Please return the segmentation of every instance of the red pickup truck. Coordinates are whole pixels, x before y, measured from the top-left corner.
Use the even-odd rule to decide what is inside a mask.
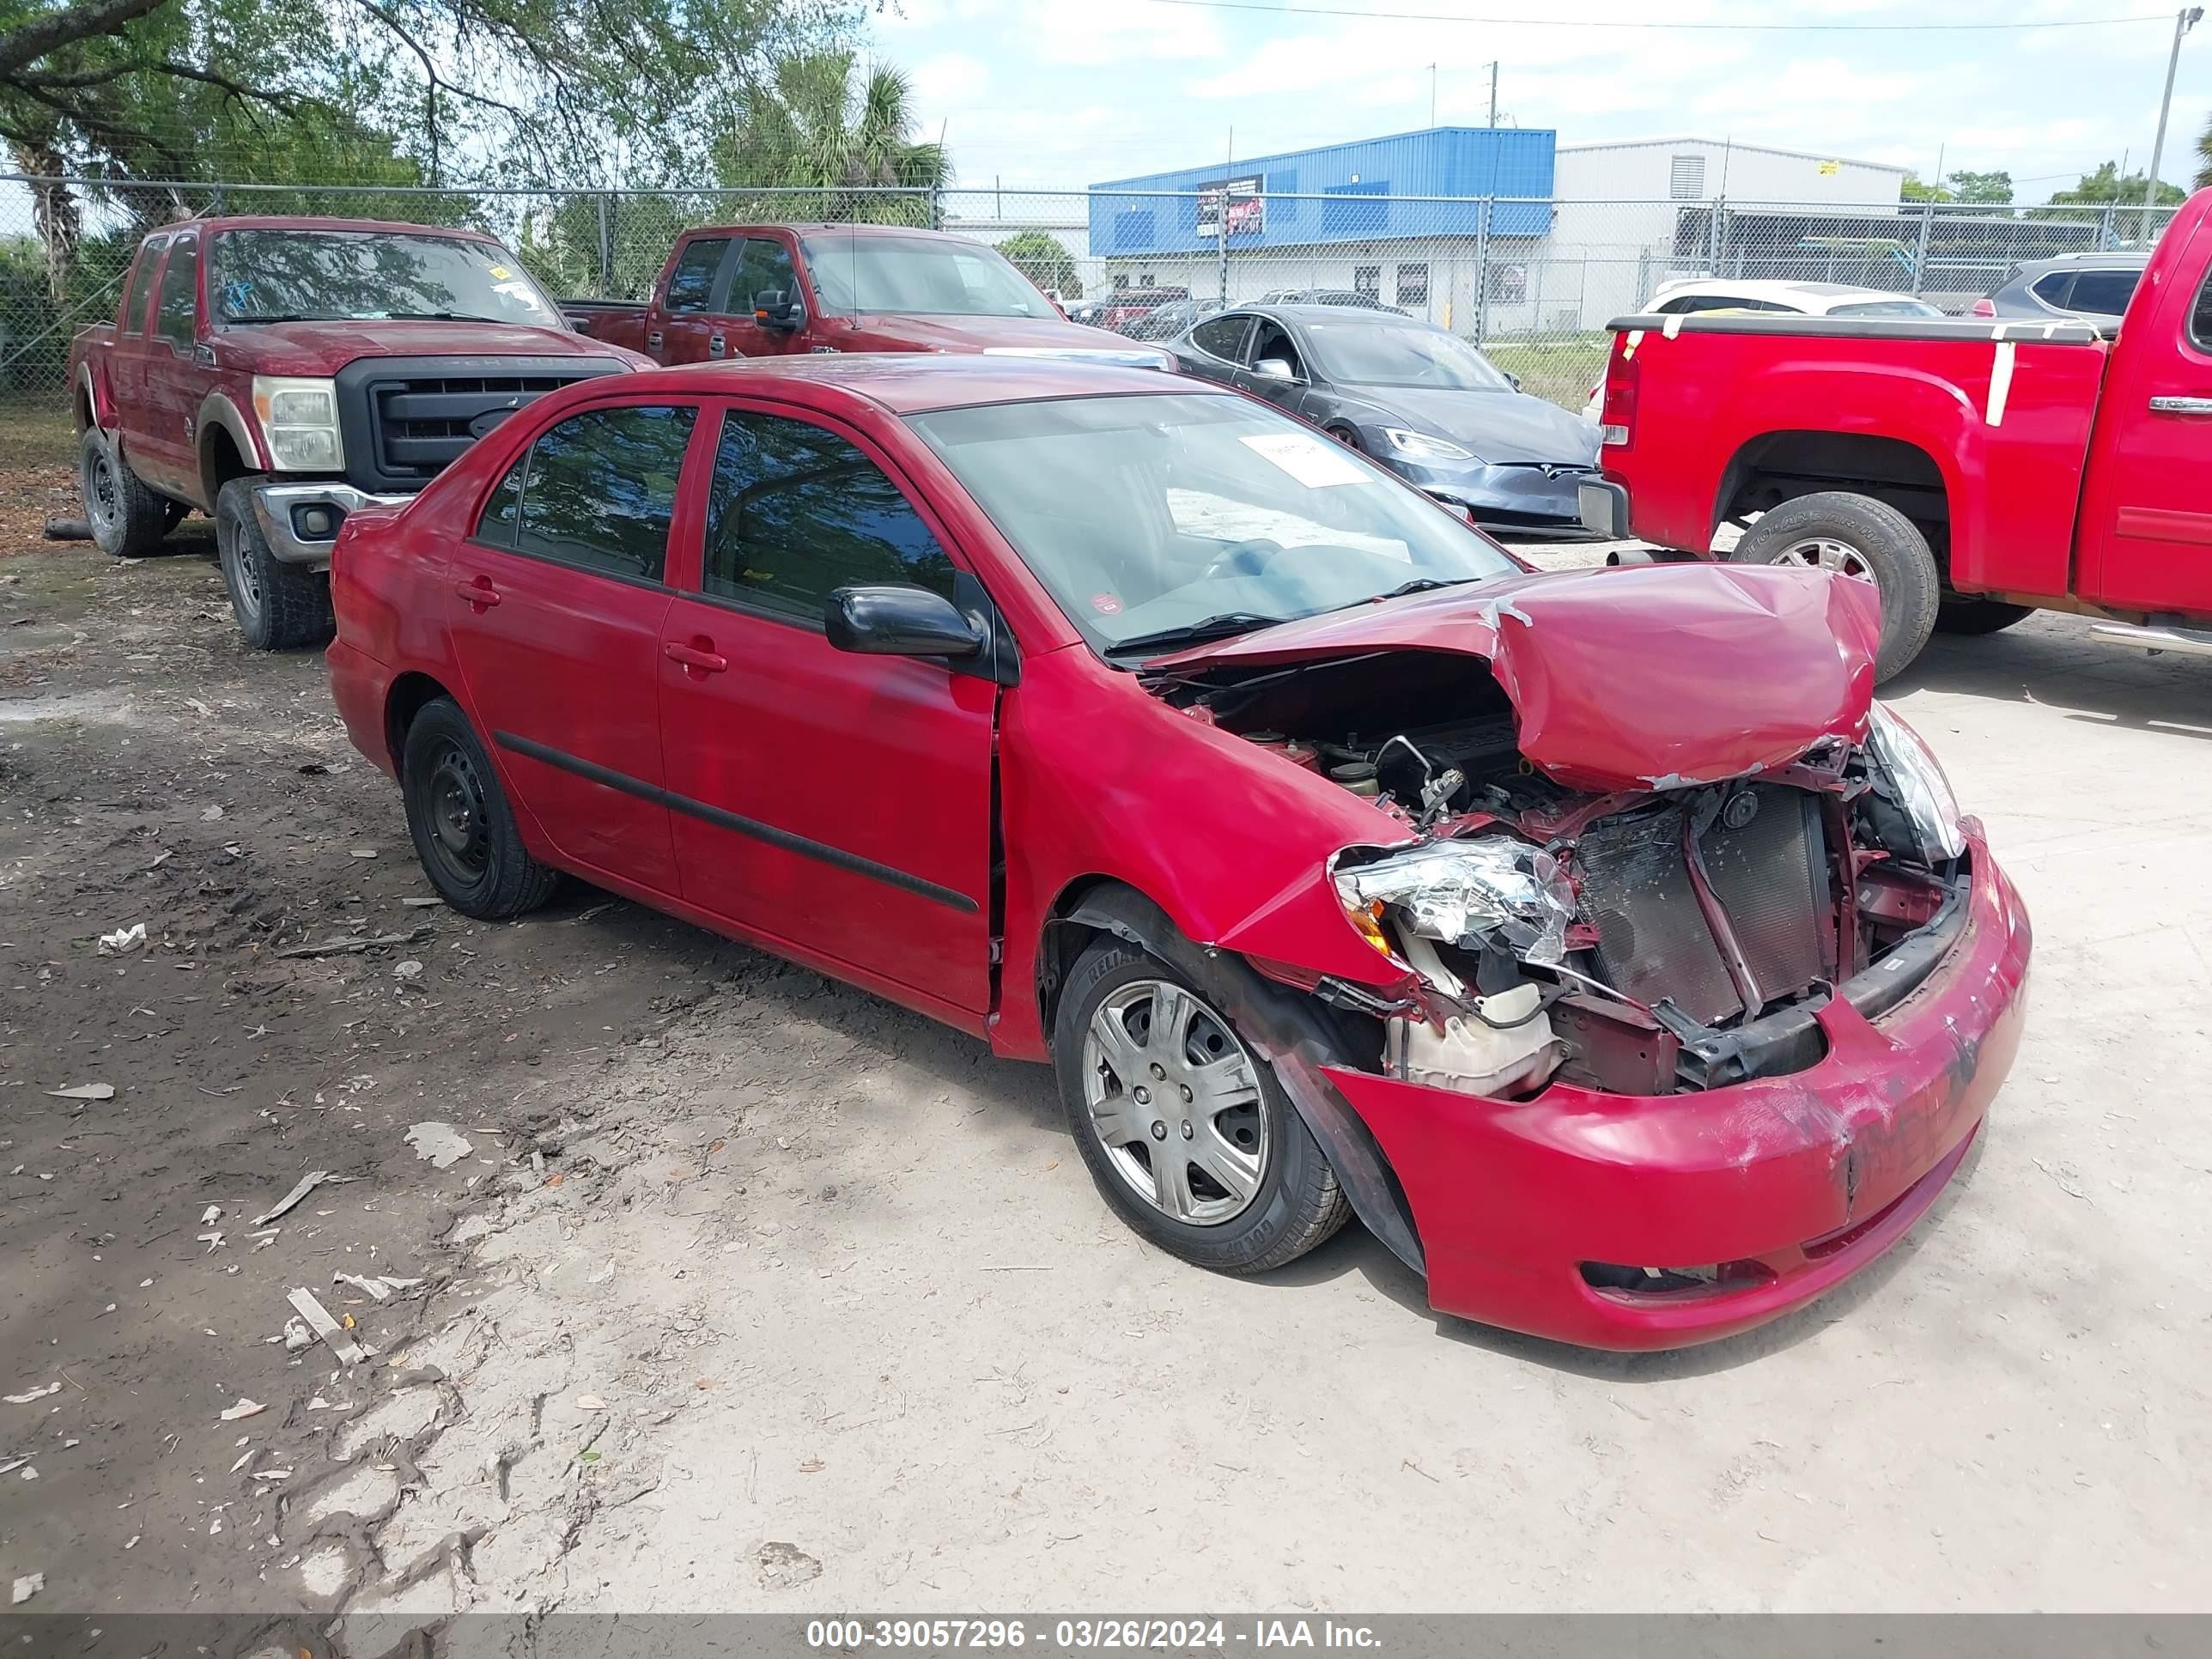
[[[332,631],[326,572],[331,548],[347,514],[366,505],[404,502],[487,430],[537,397],[579,380],[651,366],[644,358],[581,337],[497,240],[474,232],[400,224],[308,218],[221,217],[173,224],[144,238],[112,318],[79,334],[69,364],[85,505],[95,542],[117,557],[150,552],[192,507],[213,516],[223,578],[247,642],[268,649],[321,643]]]
[[[1068,322],[1048,298],[1004,257],[985,244],[942,232],[884,225],[713,226],[689,230],[678,240],[647,301],[570,301],[564,309],[580,331],[669,363],[833,352],[964,352],[1076,359],[1172,369],[1169,354]]]
[[[1619,318],[1603,391],[1603,478],[1581,486],[1582,517],[1589,527],[1694,556],[1838,568],[1875,580],[1881,593],[1884,635],[1876,672],[1885,679],[1907,665],[1935,629],[1984,634],[2041,608],[2101,617],[2100,636],[2149,648],[2212,653],[2212,189],[2181,208],[2154,253],[2115,337],[2080,321],[1781,318],[1733,313]],[[1712,551],[1725,525],[1744,526],[1730,550]]]

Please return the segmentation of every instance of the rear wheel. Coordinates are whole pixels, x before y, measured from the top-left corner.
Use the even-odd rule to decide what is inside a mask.
[[[336,630],[326,573],[276,559],[254,510],[252,495],[254,480],[240,477],[222,485],[216,500],[216,526],[219,562],[241,635],[252,648],[275,651],[327,643]]]
[[[1771,564],[1825,569],[1874,583],[1881,597],[1882,626],[1875,676],[1878,684],[1893,678],[1918,655],[1935,624],[1940,591],[1936,562],[1925,537],[1905,514],[1869,496],[1840,491],[1810,494],[1788,501],[1762,514],[1727,556],[1734,562]]]
[[[115,445],[96,428],[88,428],[81,438],[79,458],[80,487],[93,539],[101,550],[114,557],[143,557],[157,550],[167,534],[188,509],[153,490],[137,477]]]
[[[1094,945],[1075,964],[1059,1006],[1054,1038],[1054,1063],[1071,1129],[1101,1194],[1127,1224],[1160,1248],[1200,1266],[1234,1274],[1257,1273],[1295,1260],[1336,1232],[1351,1212],[1334,1173],[1266,1062],[1248,1048],[1228,1018],[1169,965],[1117,939]]]
[[[558,873],[537,861],[527,851],[485,750],[459,707],[450,698],[441,696],[423,706],[407,729],[400,772],[406,817],[418,860],[441,898],[458,911],[480,920],[505,920],[542,905],[558,883]]]
[[[2033,614],[2033,608],[1984,599],[1959,596],[1945,599],[1939,605],[1934,626],[1936,631],[1965,635],[1987,635],[2007,629]]]

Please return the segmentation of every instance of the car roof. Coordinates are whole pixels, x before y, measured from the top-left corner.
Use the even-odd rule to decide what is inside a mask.
[[[1698,277],[1684,279],[1664,284],[1653,292],[1654,300],[1691,295],[1708,295],[1799,303],[1848,299],[1886,300],[1914,297],[1856,285],[1826,282]]]
[[[2148,264],[2149,251],[2081,251],[2037,260],[2025,261],[2015,267],[2015,275],[2044,274],[2052,270],[2091,269],[2111,270],[2141,270]]]
[[[734,360],[671,367],[645,373],[654,396],[679,392],[737,394],[753,390],[828,410],[861,400],[901,416],[950,409],[1085,396],[1164,394],[1237,395],[1224,388],[1153,368],[1043,356],[981,353],[896,352],[819,354]],[[611,383],[603,380],[592,383],[604,392]]]
[[[1242,313],[1247,312],[1280,320],[1311,324],[1414,326],[1430,330],[1435,325],[1395,311],[1326,304],[1280,302],[1231,306],[1229,310]]]

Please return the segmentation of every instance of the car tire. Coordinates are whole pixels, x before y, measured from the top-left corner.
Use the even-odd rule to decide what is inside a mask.
[[[1820,492],[1795,498],[1761,514],[1727,556],[1732,562],[1791,565],[1831,569],[1873,580],[1881,597],[1882,627],[1875,672],[1877,684],[1893,678],[1918,655],[1935,626],[1941,590],[1936,565],[1926,538],[1910,519],[1893,507],[1868,496],[1847,492]]]
[[[335,632],[328,574],[276,559],[254,510],[252,495],[255,480],[240,477],[224,484],[218,494],[215,518],[219,563],[241,635],[252,649],[274,651],[326,644]]]
[[[1943,599],[1939,605],[1934,626],[1936,631],[1963,635],[1990,635],[2010,627],[2033,615],[2034,608],[1984,599],[1960,596]]]
[[[158,493],[141,481],[115,445],[96,428],[88,428],[80,438],[79,485],[93,540],[102,551],[115,558],[143,558],[158,550],[166,536],[183,515],[183,506]]]
[[[1119,939],[1091,945],[1071,970],[1056,1012],[1052,1051],[1062,1101],[1075,1141],[1103,1197],[1127,1224],[1162,1249],[1205,1268],[1239,1276],[1266,1272],[1300,1257],[1338,1231],[1352,1212],[1334,1172],[1267,1065],[1236,1031],[1231,1020],[1172,967]],[[1172,1033],[1155,1030],[1152,1015],[1164,1002],[1174,1012],[1183,1039],[1180,1052],[1171,1052]],[[1157,1153],[1185,1151],[1179,1180],[1163,1181]],[[1142,1081],[1120,1076],[1127,1067]]]
[[[498,921],[542,906],[559,883],[559,872],[537,861],[527,850],[490,760],[465,715],[451,697],[439,697],[424,705],[409,726],[402,749],[400,775],[405,816],[417,858],[438,896],[453,909],[477,920]]]

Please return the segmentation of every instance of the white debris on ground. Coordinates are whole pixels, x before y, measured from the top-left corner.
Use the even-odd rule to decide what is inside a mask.
[[[405,1142],[415,1149],[417,1157],[429,1161],[436,1169],[446,1170],[471,1154],[472,1144],[469,1138],[452,1125],[437,1121],[426,1121],[412,1125],[404,1136]]]

